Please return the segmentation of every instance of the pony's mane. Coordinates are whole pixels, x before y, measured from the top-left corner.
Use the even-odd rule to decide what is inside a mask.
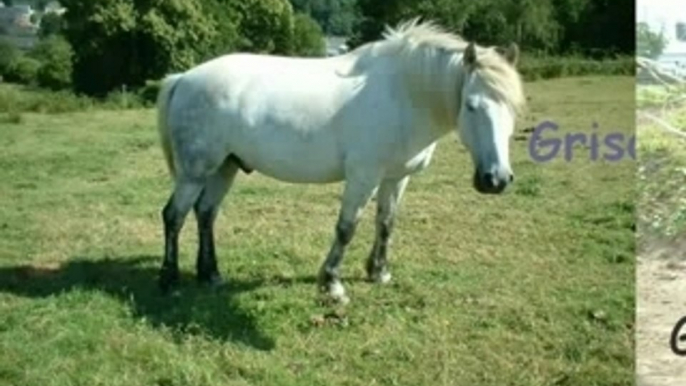
[[[501,55],[493,48],[489,48],[479,52],[475,71],[479,74],[495,97],[499,100],[505,103],[516,113],[520,113],[524,107],[526,99],[524,94],[522,82],[519,72]]]
[[[469,43],[459,35],[447,31],[430,21],[420,22],[418,18],[400,23],[396,28],[387,26],[381,40],[363,45],[350,53],[356,57],[351,71],[356,72],[366,67],[372,62],[370,59],[381,56],[395,56],[404,61],[406,66],[415,70],[427,64],[427,58],[434,57],[442,53],[446,53],[454,58],[448,62],[448,70],[453,71],[461,63],[457,58],[461,57]],[[483,80],[495,98],[505,103],[516,112],[520,111],[525,103],[521,78],[517,70],[500,54],[492,47],[477,47],[477,63],[474,69]]]
[[[439,49],[450,51],[462,52],[467,47],[468,43],[459,35],[448,32],[431,21],[420,23],[418,18],[401,23],[395,28],[387,26],[383,34],[384,42],[388,45],[396,45],[407,49],[411,51],[422,48]]]

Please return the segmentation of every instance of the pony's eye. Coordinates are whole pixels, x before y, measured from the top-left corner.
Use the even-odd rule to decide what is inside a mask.
[[[476,106],[474,104],[468,103],[466,105],[468,111],[473,112],[476,110]]]

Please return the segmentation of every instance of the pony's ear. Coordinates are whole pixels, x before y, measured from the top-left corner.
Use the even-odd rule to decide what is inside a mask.
[[[477,54],[475,45],[473,42],[469,42],[469,43],[464,52],[463,57],[463,61],[466,66],[473,67],[476,65],[477,61]]]
[[[517,64],[519,57],[519,48],[516,43],[512,42],[506,47],[496,47],[496,51],[501,55],[513,66]]]

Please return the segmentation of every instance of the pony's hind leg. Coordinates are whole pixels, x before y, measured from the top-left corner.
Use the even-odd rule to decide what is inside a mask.
[[[326,293],[333,300],[342,303],[347,303],[349,299],[341,282],[339,268],[347,246],[351,241],[353,237],[362,212],[371,197],[375,192],[378,186],[377,180],[368,178],[363,180],[350,180],[346,181],[342,200],[342,204],[335,230],[335,237],[330,250],[325,260],[320,269],[319,276],[319,284],[320,290]]]
[[[222,166],[212,175],[208,178],[201,195],[195,204],[194,209],[198,225],[198,229],[199,245],[196,266],[198,282],[210,284],[214,286],[221,284],[221,276],[218,270],[215,249],[213,227],[221,202],[230,188],[240,166],[229,156]]]
[[[178,237],[188,213],[200,195],[205,181],[187,178],[179,178],[176,183],[175,189],[162,211],[165,243],[163,263],[160,271],[159,284],[162,291],[166,293],[174,286],[178,283],[179,278],[178,259]]]
[[[377,198],[376,233],[374,245],[367,261],[366,268],[369,279],[375,282],[382,283],[386,283],[390,281],[391,277],[388,267],[388,262],[387,255],[398,206],[402,197],[410,177],[408,176],[401,179],[393,179],[385,180],[381,183]]]

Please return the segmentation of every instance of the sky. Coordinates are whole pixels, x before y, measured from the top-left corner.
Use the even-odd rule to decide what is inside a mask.
[[[648,18],[652,21],[656,21],[660,19],[667,19],[678,18],[686,21],[686,0],[636,0],[637,21],[642,21]]]

